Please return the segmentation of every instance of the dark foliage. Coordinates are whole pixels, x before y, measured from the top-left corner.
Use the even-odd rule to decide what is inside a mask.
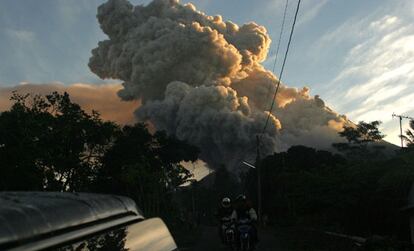
[[[0,114],[0,190],[43,190],[76,191],[86,190],[93,178],[95,170],[99,167],[99,159],[104,153],[107,146],[112,138],[117,126],[110,122],[103,122],[96,111],[90,115],[84,112],[79,105],[72,103],[67,92],[62,95],[55,92],[49,95],[43,96],[20,95],[15,92],[11,100],[15,102],[11,109]]]
[[[410,150],[414,149],[414,120],[410,120],[409,125],[410,127],[411,128],[406,130],[406,135],[402,135],[403,140],[406,142],[407,146],[409,149]]]
[[[173,206],[168,197],[171,192],[190,178],[190,173],[180,165],[180,161],[195,161],[198,156],[198,149],[179,140],[168,136],[162,132],[150,134],[144,124],[138,124],[121,128],[114,123],[102,121],[97,112],[87,113],[81,109],[79,105],[72,102],[67,93],[61,94],[55,92],[45,96],[20,95],[15,92],[11,99],[14,103],[10,110],[0,113],[0,190],[44,190],[112,193],[129,196],[135,199],[144,212],[150,215],[159,213],[162,206],[166,211]]]
[[[159,215],[162,209],[167,209],[169,201],[167,198],[176,188],[186,182],[191,176],[190,172],[179,163],[182,161],[196,161],[198,154],[198,149],[174,138],[167,137],[166,133],[158,132],[152,135],[143,124],[137,124],[134,126],[125,126],[118,134],[117,138],[102,159],[102,167],[99,172],[96,186],[96,190],[107,193],[114,193],[128,196],[136,200],[139,205],[147,214],[154,215]]]
[[[402,151],[391,159],[377,158],[368,158],[372,155],[360,154],[366,158],[363,162],[358,159],[348,158],[325,151],[319,151],[303,146],[294,146],[286,152],[277,153],[262,160],[261,165],[263,175],[262,179],[263,213],[268,215],[270,222],[278,226],[299,226],[303,228],[326,230],[362,236],[380,235],[396,237],[403,239],[407,237],[407,220],[400,210],[407,202],[408,193],[414,181],[414,156],[412,151]],[[256,198],[256,170],[252,169],[249,174],[245,184],[252,197]]]
[[[373,146],[373,143],[381,141],[385,136],[379,130],[380,121],[376,121],[368,122],[361,121],[355,126],[344,126],[343,131],[339,132],[340,136],[347,140],[347,143],[334,143],[333,147],[337,149],[337,150],[346,154],[348,158],[354,159],[358,159],[363,160],[369,158],[382,157],[380,150],[383,147],[377,144]]]

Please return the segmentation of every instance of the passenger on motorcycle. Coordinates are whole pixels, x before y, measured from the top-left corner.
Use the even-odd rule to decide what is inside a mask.
[[[234,221],[239,224],[243,221],[243,224],[250,224],[251,228],[250,229],[250,235],[253,242],[253,244],[257,243],[258,239],[257,229],[254,223],[257,222],[258,216],[257,218],[257,214],[255,210],[247,199],[245,195],[240,195],[236,198],[235,205],[235,209],[234,209],[231,217],[233,221]]]
[[[232,203],[231,202],[230,198],[226,197],[221,200],[221,201],[220,205],[217,211],[216,215],[219,221],[219,234],[221,239],[223,243],[226,243],[224,232],[226,228],[232,227],[232,222],[231,218],[233,211]]]

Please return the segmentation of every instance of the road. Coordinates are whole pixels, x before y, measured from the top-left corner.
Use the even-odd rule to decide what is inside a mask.
[[[206,226],[201,226],[201,234],[196,246],[194,248],[186,249],[184,250],[199,251],[211,251],[230,250],[229,248],[222,245],[220,241],[218,236],[216,227]],[[277,247],[277,242],[273,233],[268,229],[259,229],[259,237],[260,241],[256,249],[258,251],[284,251]]]

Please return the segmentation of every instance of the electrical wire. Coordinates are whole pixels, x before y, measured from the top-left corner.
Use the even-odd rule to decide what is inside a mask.
[[[275,70],[276,65],[279,51],[281,42],[281,40],[283,33],[285,24],[287,9],[289,2],[289,0],[286,0],[284,11],[281,27],[281,28],[278,40],[277,48],[276,50],[274,63],[272,68],[272,72],[276,71]]]
[[[285,23],[287,10],[289,2],[289,0],[286,0],[285,5],[282,21],[281,25],[281,29],[279,35],[277,46],[275,54],[275,57],[272,69],[272,72],[275,73],[275,70],[277,62],[279,51],[281,43],[282,37],[284,30]],[[268,100],[270,91],[272,86],[272,84],[269,84],[267,91],[266,100]]]
[[[279,34],[278,41],[275,54],[275,58],[274,63],[272,68],[272,72],[276,71],[275,70],[279,52],[280,47],[283,34],[284,30],[286,17],[288,5],[289,5],[289,0],[286,0],[284,10],[283,16],[281,24],[281,29]],[[255,145],[249,149],[245,150],[243,154],[244,155],[247,153],[245,152],[249,152],[257,147]],[[271,85],[269,85],[267,92],[268,94],[270,91]],[[267,97],[266,99],[268,99]]]
[[[261,137],[264,133],[268,125],[269,121],[275,102],[276,98],[280,85],[284,70],[288,54],[290,47],[295,26],[297,18],[297,17],[300,7],[301,0],[298,0],[298,4],[297,5],[293,23],[291,29],[288,42],[283,61],[276,88],[274,94],[273,98],[269,111],[263,130],[260,136]]]

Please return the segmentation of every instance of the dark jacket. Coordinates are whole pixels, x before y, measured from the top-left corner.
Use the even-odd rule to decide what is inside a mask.
[[[226,217],[230,218],[232,214],[233,210],[233,208],[231,207],[227,208],[221,207],[219,207],[217,211],[216,217],[220,220],[225,217]]]

